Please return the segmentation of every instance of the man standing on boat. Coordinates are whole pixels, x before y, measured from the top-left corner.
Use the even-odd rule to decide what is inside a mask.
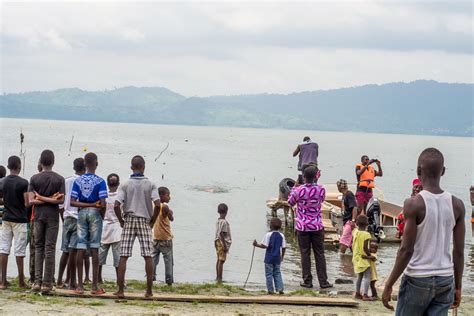
[[[303,281],[300,285],[306,288],[313,288],[311,268],[311,250],[313,250],[315,256],[316,270],[319,283],[321,288],[329,288],[333,286],[327,279],[326,264],[324,249],[324,227],[322,219],[321,207],[325,199],[325,189],[321,186],[317,184],[317,171],[314,167],[310,166],[304,169],[304,185],[296,186],[291,191],[287,202],[292,206],[297,205],[295,220],[295,228],[297,232],[297,237],[301,255],[301,261]]]
[[[404,207],[405,226],[403,239],[392,271],[386,283],[382,298],[384,306],[393,310],[389,303],[393,286],[401,274],[403,274],[398,296],[396,315],[448,315],[449,306],[458,307],[461,301],[462,279],[464,264],[465,214],[464,202],[440,188],[440,179],[445,173],[444,158],[441,152],[433,147],[423,150],[418,160],[417,172],[422,182],[423,190],[417,195],[405,200]]]
[[[373,188],[375,188],[375,176],[382,177],[383,173],[379,159],[371,159],[366,155],[361,156],[361,163],[356,165],[356,169],[355,170],[358,182],[356,195],[357,205],[359,212],[365,213],[367,205],[373,195]],[[371,165],[376,162],[377,168],[377,172]]]
[[[317,143],[311,140],[309,136],[305,136],[302,143],[298,145],[298,146],[293,153],[293,157],[299,156],[298,167],[298,171],[300,171],[300,175],[298,177],[298,183],[301,184],[303,183],[302,174],[303,170],[306,165],[312,165],[317,168],[317,162],[319,151],[319,147]]]

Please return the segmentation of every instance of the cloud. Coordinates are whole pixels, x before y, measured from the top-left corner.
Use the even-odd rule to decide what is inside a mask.
[[[424,78],[445,81],[472,81],[473,31],[472,4],[468,1],[448,2],[418,1],[394,2],[390,1],[300,2],[223,2],[213,3],[193,2],[131,2],[3,3],[1,36],[3,64],[2,75],[4,91],[18,91],[56,88],[65,84],[92,89],[126,85],[164,85],[186,94],[196,95],[256,92],[286,92],[352,85]],[[38,72],[40,67],[30,64],[32,60],[49,66],[48,71]],[[85,70],[94,65],[93,70],[98,70],[92,78]],[[40,78],[48,78],[29,83],[25,77]],[[68,69],[69,78],[64,78],[64,69]]]

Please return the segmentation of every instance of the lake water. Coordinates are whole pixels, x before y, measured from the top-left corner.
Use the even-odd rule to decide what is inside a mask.
[[[335,183],[340,177],[355,182],[354,167],[363,153],[382,161],[384,176],[376,180],[377,186],[382,189],[387,200],[399,204],[409,195],[419,153],[426,147],[437,147],[444,153],[447,170],[442,180],[442,187],[463,199],[466,207],[466,262],[464,278],[466,292],[474,293],[474,249],[469,221],[470,212],[469,187],[473,181],[473,138],[398,135],[218,127],[206,127],[63,121],[30,120],[1,118],[1,142],[0,163],[6,165],[7,157],[20,153],[19,134],[21,129],[25,135],[26,165],[24,176],[28,179],[36,172],[36,163],[42,150],[47,148],[55,151],[56,161],[54,169],[65,177],[72,175],[72,159],[84,155],[83,149],[95,152],[99,158],[98,174],[104,177],[113,172],[119,174],[123,182],[130,174],[130,158],[137,153],[143,155],[147,162],[145,174],[161,186],[170,187],[172,199],[170,205],[176,215],[172,226],[174,234],[175,282],[213,282],[215,275],[215,252],[213,244],[218,203],[225,202],[229,207],[228,220],[232,228],[233,242],[224,270],[224,279],[231,284],[244,284],[249,267],[252,251],[251,243],[254,239],[261,240],[267,229],[267,211],[265,200],[278,196],[278,182],[285,177],[297,177],[297,159],[292,157],[292,152],[305,135],[311,136],[320,146],[319,164],[322,172],[320,183]],[[286,233],[289,243],[286,259],[281,268],[287,288],[296,288],[300,280],[299,251],[290,231]],[[340,278],[353,278],[350,259],[342,261],[335,249],[326,249],[330,282]],[[263,263],[264,251],[257,248],[249,284],[253,287],[265,288]],[[384,277],[391,269],[398,246],[382,245],[378,253],[382,261],[378,266],[379,274]],[[144,264],[136,243],[133,256],[129,261],[126,277],[130,279],[144,279]],[[113,278],[115,274],[111,266],[105,266],[104,271],[105,278]],[[16,268],[11,257],[9,264],[9,275],[15,275]],[[163,281],[164,267],[160,264],[158,278]],[[154,160],[169,142],[169,147],[156,162]],[[217,188],[221,193],[207,192],[206,188]],[[69,152],[69,145],[73,134],[75,139]],[[60,237],[57,244],[59,257]]]

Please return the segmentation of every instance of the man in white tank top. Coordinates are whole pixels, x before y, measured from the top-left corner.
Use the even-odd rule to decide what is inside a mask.
[[[403,272],[403,275],[398,295],[396,315],[448,315],[449,306],[459,307],[461,299],[462,278],[464,261],[465,213],[463,202],[440,188],[440,179],[445,171],[443,154],[435,148],[427,148],[421,154],[418,161],[417,173],[422,182],[423,190],[418,195],[405,200],[404,207],[405,229],[401,245],[391,274],[387,280],[382,299],[384,306],[393,310],[393,306],[389,304],[391,297],[393,285]],[[453,241],[453,248],[451,251],[451,241]]]

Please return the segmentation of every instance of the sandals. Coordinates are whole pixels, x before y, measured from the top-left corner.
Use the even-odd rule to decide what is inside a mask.
[[[100,288],[97,290],[92,290],[91,293],[93,295],[102,295],[106,293],[104,289]]]

